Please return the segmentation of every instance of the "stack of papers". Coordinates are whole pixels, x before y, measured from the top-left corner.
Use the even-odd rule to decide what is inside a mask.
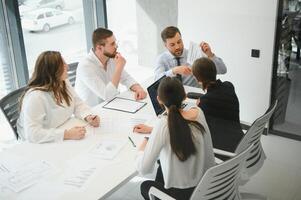
[[[189,46],[187,58],[187,62],[192,65],[195,60],[201,57],[207,57],[205,53],[201,50],[199,44],[196,43],[191,41]]]

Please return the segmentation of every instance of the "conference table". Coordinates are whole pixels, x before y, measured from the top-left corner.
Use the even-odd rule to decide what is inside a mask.
[[[81,199],[89,200],[104,199],[108,197],[131,179],[138,174],[136,170],[135,160],[137,149],[129,139],[129,135],[137,147],[139,142],[143,139],[142,135],[133,132],[133,126],[138,123],[145,123],[151,125],[155,122],[157,117],[154,111],[149,97],[141,101],[148,103],[144,107],[134,114],[102,108],[105,102],[93,108],[93,113],[100,115],[101,123],[100,128],[95,128],[91,127],[81,120],[72,118],[62,125],[62,128],[69,128],[75,126],[86,126],[87,133],[84,139],[80,140],[68,140],[56,143],[35,144],[26,142],[22,142],[0,153],[0,168],[2,162],[10,160],[15,165],[24,165],[25,174],[32,169],[26,171],[26,166],[35,166],[38,171],[46,170],[47,174],[36,180],[35,177],[28,177],[34,179],[33,184],[17,192],[0,184],[0,199],[28,199],[32,200],[39,199],[57,199],[61,200],[66,199],[70,199],[74,200]],[[100,143],[111,144],[118,148],[114,155],[96,155],[94,151],[98,148]],[[133,99],[135,95],[130,91],[126,91],[117,96]],[[185,87],[186,92],[200,92],[199,88]],[[152,79],[148,79],[143,85],[145,89],[152,83]],[[195,100],[186,100],[190,103],[195,103]]]

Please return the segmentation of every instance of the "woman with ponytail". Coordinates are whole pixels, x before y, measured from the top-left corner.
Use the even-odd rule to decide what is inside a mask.
[[[18,135],[24,140],[35,143],[56,142],[69,139],[77,140],[82,139],[85,135],[86,129],[82,126],[76,126],[70,129],[62,129],[58,127],[63,124],[73,115],[86,121],[91,125],[96,127],[99,126],[100,120],[97,115],[92,115],[89,107],[82,102],[73,89],[68,80],[68,76],[67,72],[68,66],[64,61],[60,53],[55,51],[46,51],[40,54],[36,62],[34,71],[32,77],[29,82],[21,99],[20,105],[21,111],[17,124]]]
[[[143,175],[152,172],[155,163],[159,158],[163,176],[163,181],[159,177],[157,173],[156,181],[146,181],[141,184],[141,193],[144,199],[149,199],[148,194],[149,189],[153,186],[163,191],[176,199],[189,199],[194,189],[207,169],[214,165],[214,157],[211,136],[202,111],[196,107],[185,111],[181,107],[186,95],[182,84],[175,78],[167,77],[160,82],[158,90],[158,101],[167,109],[167,116],[160,118],[154,128],[148,127],[148,131],[151,132],[149,140],[145,139],[139,147],[139,152],[137,158],[137,170]],[[139,131],[139,126],[135,126],[134,130]],[[160,169],[156,172],[160,173]]]

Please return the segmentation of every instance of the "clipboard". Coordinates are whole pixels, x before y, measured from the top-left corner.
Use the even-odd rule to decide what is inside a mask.
[[[103,108],[108,109],[125,112],[130,113],[135,113],[145,106],[148,103],[144,102],[136,101],[134,100],[121,97],[116,97],[114,98],[106,103],[107,104],[103,105]]]

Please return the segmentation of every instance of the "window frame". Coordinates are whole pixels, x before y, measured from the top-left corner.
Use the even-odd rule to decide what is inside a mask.
[[[8,41],[8,46],[6,50],[8,52],[9,66],[8,67],[10,71],[12,79],[10,83],[11,85],[10,91],[14,90],[26,85],[28,83],[29,77],[28,67],[23,34],[21,24],[21,19],[20,17],[18,0],[0,0],[0,17],[3,12],[5,22],[5,26],[4,28],[6,32],[5,36]],[[106,0],[96,0],[88,1],[82,0],[84,13],[84,20],[85,22],[87,51],[89,51],[92,46],[91,37],[92,33],[96,27],[107,27]]]

